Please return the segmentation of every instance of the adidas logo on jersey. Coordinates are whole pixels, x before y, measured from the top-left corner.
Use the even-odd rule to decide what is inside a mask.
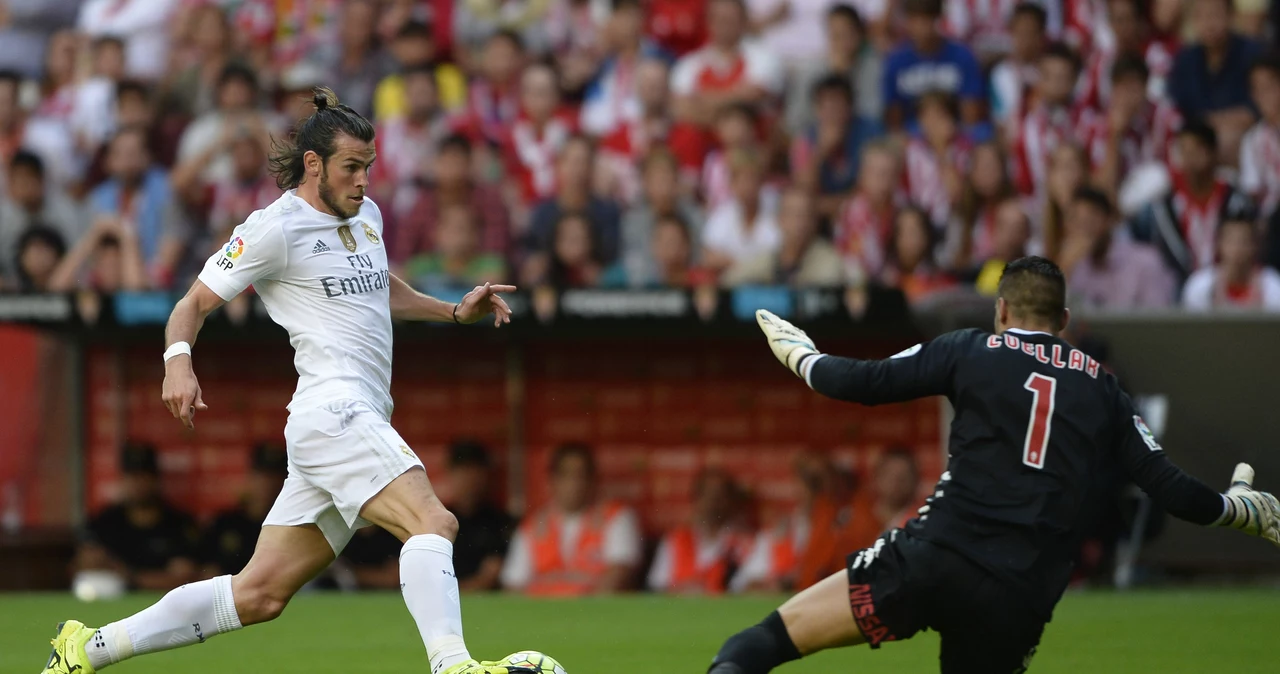
[[[330,248],[321,240],[318,240],[316,244],[312,249],[311,254],[316,254],[326,252],[330,252]]]

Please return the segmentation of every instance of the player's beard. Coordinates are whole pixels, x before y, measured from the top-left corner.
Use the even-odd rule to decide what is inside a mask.
[[[318,186],[318,194],[321,200],[334,214],[343,219],[349,219],[355,216],[359,211],[359,207],[347,207],[342,205],[340,200],[336,198],[331,187],[328,182],[327,167],[322,167],[322,172]]]

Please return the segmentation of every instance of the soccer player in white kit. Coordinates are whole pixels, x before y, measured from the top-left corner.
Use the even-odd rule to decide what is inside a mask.
[[[452,564],[452,545],[459,523],[436,496],[420,461],[390,425],[391,319],[470,323],[492,314],[496,325],[509,322],[510,310],[498,294],[515,287],[487,284],[471,291],[456,305],[422,295],[389,273],[380,209],[364,195],[375,154],[373,126],[325,89],[316,89],[314,114],[299,124],[292,142],[274,146],[270,166],[285,194],[235,229],[228,244],[210,257],[187,295],[175,307],[167,326],[163,403],[190,429],[196,412],[206,409],[193,368],[191,347],[206,315],[253,284],[273,320],[288,330],[299,377],[285,429],[290,475],[265,521],[254,555],[241,572],[181,586],[137,614],[95,630],[73,620],[61,624],[44,674],[89,674],[134,656],[200,643],[213,636],[277,618],[294,594],[333,561],[358,527],[373,523],[401,539],[400,574],[403,597],[424,641],[433,674],[514,674],[528,670],[473,660],[464,645],[458,585]]]

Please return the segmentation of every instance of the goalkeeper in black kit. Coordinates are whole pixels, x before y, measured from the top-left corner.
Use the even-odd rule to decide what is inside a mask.
[[[975,329],[955,331],[884,360],[867,361],[821,354],[804,332],[764,310],[756,318],[776,357],[815,390],[831,398],[873,406],[944,394],[954,407],[947,468],[918,517],[847,558],[847,568],[801,592],[757,624],[727,639],[713,661],[709,674],[763,674],[782,664],[828,648],[908,639],[923,628],[941,635],[940,663],[943,674],[1009,674],[1026,671],[1054,607],[1068,584],[1082,516],[1103,466],[1116,461],[1143,490],[1173,515],[1196,524],[1232,527],[1280,545],[1280,503],[1270,494],[1252,489],[1253,468],[1239,463],[1227,492],[1221,495],[1171,463],[1112,374],[1058,336],[1069,321],[1062,270],[1046,258],[1026,257],[1007,264],[999,285],[994,334]]]

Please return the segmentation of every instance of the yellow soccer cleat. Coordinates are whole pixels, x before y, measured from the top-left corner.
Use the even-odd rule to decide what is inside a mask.
[[[479,662],[474,660],[458,664],[440,673],[443,674],[539,674],[534,670],[522,667],[514,667],[502,663],[489,661]]]
[[[96,628],[90,628],[75,620],[59,623],[57,636],[51,641],[53,649],[42,674],[95,674],[95,670],[87,658],[86,645],[96,632]]]

